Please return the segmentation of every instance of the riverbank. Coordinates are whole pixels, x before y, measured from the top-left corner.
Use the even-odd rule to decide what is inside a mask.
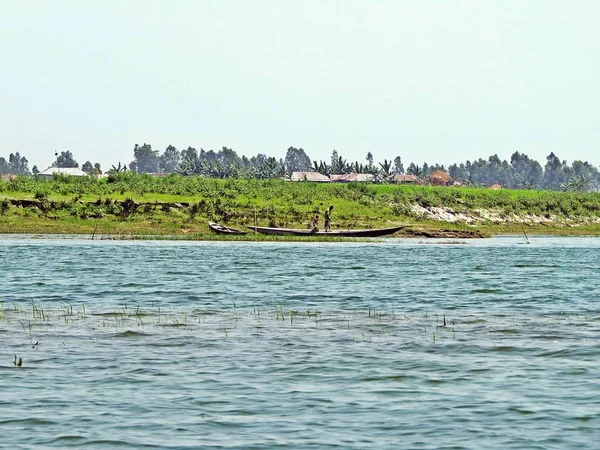
[[[0,233],[71,234],[126,236],[166,236],[190,239],[222,239],[208,230],[207,222],[211,220],[239,228],[252,225],[307,228],[311,217],[334,205],[332,226],[336,229],[367,229],[406,225],[396,236],[415,237],[475,238],[506,234],[583,235],[600,235],[600,194],[539,191],[393,185],[292,183],[279,180],[219,180],[196,177],[171,176],[164,178],[155,178],[143,175],[125,174],[102,180],[63,177],[48,181],[29,178],[22,178],[0,183]],[[264,240],[261,235],[249,234],[235,239],[248,240]]]

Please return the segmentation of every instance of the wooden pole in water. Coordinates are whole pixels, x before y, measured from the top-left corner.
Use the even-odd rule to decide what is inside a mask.
[[[92,240],[94,240],[95,235],[98,228],[99,224],[96,224],[96,226],[92,234],[91,239]]]
[[[526,244],[530,244],[527,234],[525,230],[524,225],[525,224],[521,223],[525,241]]]

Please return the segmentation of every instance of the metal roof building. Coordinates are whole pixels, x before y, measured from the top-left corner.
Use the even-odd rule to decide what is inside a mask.
[[[46,178],[51,178],[55,175],[77,176],[79,177],[84,176],[88,176],[88,174],[79,168],[71,168],[73,167],[67,168],[55,167],[51,166],[38,174],[39,177]]]
[[[373,174],[355,173],[348,173],[350,174],[338,175],[331,175],[332,181],[341,182],[371,182],[375,181],[375,177]]]
[[[296,182],[301,181],[324,182],[329,182],[331,181],[327,176],[317,172],[293,172],[289,180]]]
[[[406,183],[415,183],[419,180],[416,176],[407,174],[394,174],[389,178],[391,182]]]

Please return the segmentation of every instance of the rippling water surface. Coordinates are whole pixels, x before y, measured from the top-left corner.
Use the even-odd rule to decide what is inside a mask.
[[[362,243],[121,242],[68,239],[34,239],[0,236],[0,448],[315,448],[596,449],[600,440],[600,241],[592,238],[533,238],[530,246],[515,237],[463,242],[402,240]],[[23,360],[22,368],[13,366],[15,356]]]

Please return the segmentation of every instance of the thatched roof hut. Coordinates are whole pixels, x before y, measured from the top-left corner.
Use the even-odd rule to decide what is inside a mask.
[[[447,173],[441,170],[435,170],[430,176],[430,184],[436,186],[446,186],[452,178]]]

